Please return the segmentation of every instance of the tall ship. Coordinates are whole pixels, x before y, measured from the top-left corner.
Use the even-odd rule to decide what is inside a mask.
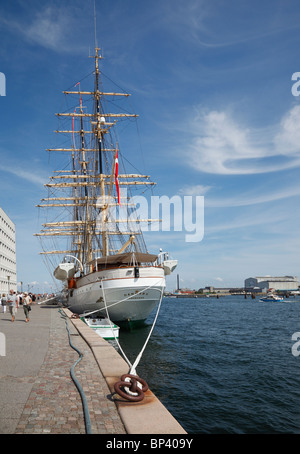
[[[120,108],[117,113],[112,113],[112,109],[121,105],[121,100],[128,98],[129,94],[122,92],[104,91],[102,83],[103,75],[99,68],[102,56],[99,48],[95,47],[94,66],[92,73],[93,85],[87,92],[81,88],[85,81],[76,83],[71,90],[62,92],[68,97],[70,107],[63,112],[56,114],[59,120],[59,128],[54,132],[64,136],[64,148],[52,148],[47,150],[59,156],[60,166],[53,174],[45,185],[48,191],[47,197],[43,198],[38,206],[47,212],[46,220],[37,236],[41,239],[42,251],[49,269],[61,283],[64,303],[72,312],[81,315],[97,311],[122,327],[127,324],[135,325],[144,322],[160,301],[166,284],[166,275],[171,274],[177,264],[177,260],[171,260],[161,249],[157,254],[148,252],[143,234],[143,225],[160,221],[146,218],[141,220],[135,204],[134,192],[139,188],[144,190],[152,187],[153,183],[148,175],[143,175],[138,171],[126,173],[124,163],[126,159],[121,152],[118,142],[117,127],[122,123],[133,119],[138,116]],[[138,165],[132,167],[138,169]]]

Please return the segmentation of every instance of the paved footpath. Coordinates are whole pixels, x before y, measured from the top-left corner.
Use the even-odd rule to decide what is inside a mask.
[[[80,395],[70,375],[70,369],[79,357],[77,352],[70,346],[68,333],[65,320],[55,306],[33,305],[30,314],[30,322],[26,324],[23,308],[19,307],[15,322],[11,322],[11,317],[9,313],[0,313],[0,341],[5,338],[5,356],[0,356],[0,434],[82,434],[86,433],[83,408]],[[83,389],[88,404],[92,433],[97,434],[126,434],[124,427],[114,402],[109,399],[110,391],[90,348],[71,323],[68,323],[72,344],[84,354],[83,358],[75,368],[75,375]],[[3,344],[0,352],[3,354]]]

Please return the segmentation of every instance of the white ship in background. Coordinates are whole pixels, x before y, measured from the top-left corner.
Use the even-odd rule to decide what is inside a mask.
[[[65,158],[60,170],[56,170],[48,183],[44,185],[48,188],[48,196],[37,206],[47,210],[47,221],[43,225],[41,232],[35,235],[40,237],[47,263],[57,279],[65,283],[66,304],[72,312],[79,314],[99,310],[105,317],[108,313],[110,319],[121,326],[126,323],[134,324],[145,321],[161,299],[165,286],[165,276],[171,273],[177,265],[177,260],[169,260],[167,253],[149,254],[142,234],[141,223],[154,221],[149,219],[137,219],[135,206],[132,205],[132,189],[149,187],[154,184],[147,175],[124,173],[123,156],[120,152],[114,131],[118,122],[138,116],[127,112],[112,113],[106,106],[116,106],[115,99],[126,98],[129,94],[103,91],[99,68],[100,50],[97,46],[95,50],[94,87],[88,91],[81,90],[81,84],[77,83],[71,91],[64,92],[73,104],[70,110],[57,115],[62,124],[57,133],[69,137],[69,148],[57,148],[48,150],[57,153]],[[88,104],[92,104],[92,112],[87,111]]]

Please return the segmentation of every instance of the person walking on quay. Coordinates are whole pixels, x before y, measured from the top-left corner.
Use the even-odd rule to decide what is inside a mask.
[[[20,292],[17,296],[18,304],[18,306],[22,305],[23,298],[23,294],[21,293]]]
[[[30,297],[26,291],[24,294],[23,302],[23,306],[24,312],[26,318],[26,322],[29,322],[29,311],[31,310],[30,305],[32,301]]]
[[[17,310],[17,297],[14,291],[11,289],[7,300],[9,308],[10,313],[12,316],[12,323],[13,321],[14,323]]]
[[[4,292],[2,295],[1,302],[3,309],[3,313],[6,313],[6,308],[7,300],[6,295]]]

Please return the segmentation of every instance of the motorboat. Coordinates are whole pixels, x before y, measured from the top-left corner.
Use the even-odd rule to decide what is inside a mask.
[[[284,300],[283,298],[273,294],[270,294],[266,296],[259,299],[261,300],[258,301],[267,302],[283,302]]]
[[[109,319],[107,317],[103,317],[95,316],[97,317],[87,316],[82,316],[81,319],[83,321],[91,328],[101,337],[104,339],[115,339],[119,338],[119,326],[115,324]]]

